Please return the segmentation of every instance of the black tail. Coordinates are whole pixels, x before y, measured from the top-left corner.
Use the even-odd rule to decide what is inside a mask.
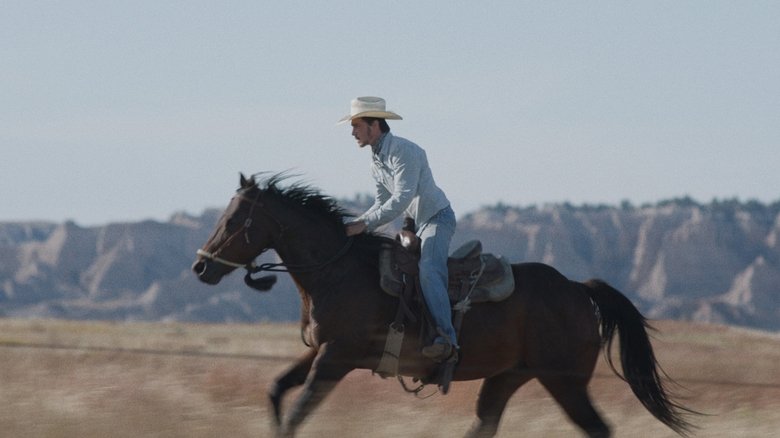
[[[601,339],[606,348],[607,361],[614,372],[628,383],[636,396],[649,412],[659,420],[679,434],[685,436],[690,432],[693,426],[683,418],[685,414],[691,414],[695,412],[673,401],[665,387],[661,376],[663,372],[658,365],[646,329],[652,329],[643,316],[627,297],[602,280],[590,280],[584,283],[591,298],[598,308],[601,328]],[[611,353],[612,342],[617,328],[619,332],[620,346],[620,358],[624,376],[620,374],[613,363]]]

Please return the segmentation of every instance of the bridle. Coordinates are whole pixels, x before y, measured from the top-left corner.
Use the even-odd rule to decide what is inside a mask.
[[[247,270],[247,278],[251,274],[262,272],[313,272],[322,269],[338,260],[347,253],[351,246],[354,238],[350,236],[340,250],[330,258],[323,262],[307,264],[265,263],[258,265],[253,260],[248,263],[238,263],[223,258],[218,255],[230,242],[242,233],[243,233],[246,244],[251,244],[250,236],[249,232],[253,224],[254,211],[257,206],[263,207],[263,203],[260,199],[261,191],[258,192],[254,199],[249,198],[241,194],[235,195],[243,200],[251,203],[248,215],[241,228],[232,234],[213,252],[209,252],[203,249],[197,249],[196,254],[201,257],[218,263],[227,266],[235,268],[243,268]],[[268,212],[261,209],[259,211],[266,215],[279,226],[281,233],[284,233],[285,227],[272,215]]]
[[[246,244],[251,244],[249,233],[253,222],[254,211],[257,205],[263,206],[260,200],[260,192],[259,190],[255,199],[250,199],[241,194],[235,195],[240,198],[251,203],[249,212],[241,228],[232,234],[213,252],[208,252],[201,248],[196,251],[197,255],[229,267],[238,268],[246,268],[249,272],[256,268],[254,261],[244,264],[231,261],[218,256],[221,251],[240,234],[243,233]]]

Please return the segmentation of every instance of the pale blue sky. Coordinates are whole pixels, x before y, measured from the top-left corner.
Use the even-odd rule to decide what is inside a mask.
[[[435,175],[460,215],[499,201],[516,206],[555,202],[619,204],[623,199],[638,204],[689,195],[701,202],[734,197],[772,202],[780,198],[780,2],[736,1],[569,2],[371,1],[58,1],[4,0],[0,14],[0,220],[73,220],[82,225],[148,219],[165,220],[177,210],[198,214],[206,207],[223,207],[238,184],[238,172],[293,170],[331,196],[346,197],[374,190],[368,173],[369,151],[358,149],[345,125],[335,126],[356,95],[380,95],[405,119],[391,124],[394,133],[417,142],[427,150]]]

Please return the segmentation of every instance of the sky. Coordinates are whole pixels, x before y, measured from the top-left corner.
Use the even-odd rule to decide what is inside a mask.
[[[336,125],[355,96],[380,96],[405,119],[389,123],[394,134],[416,142],[426,150],[437,182],[445,190],[458,216],[498,202],[510,205],[650,203],[687,195],[701,202],[734,198],[772,203],[780,199],[780,1],[383,1],[70,1],[3,0],[0,16],[0,222],[41,220],[59,222],[70,220],[84,226],[150,219],[164,221],[177,212],[200,214],[205,208],[223,208],[239,184],[239,173],[288,171],[330,196],[344,199],[375,190],[369,172],[370,150],[358,148],[347,125]]]

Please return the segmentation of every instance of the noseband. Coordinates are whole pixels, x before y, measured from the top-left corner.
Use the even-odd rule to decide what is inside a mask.
[[[218,256],[214,253],[208,252],[202,249],[198,249],[195,253],[199,256],[210,260],[230,267],[239,268],[244,268],[251,269],[256,266],[254,262],[250,262],[249,264],[242,264],[229,261]]]

